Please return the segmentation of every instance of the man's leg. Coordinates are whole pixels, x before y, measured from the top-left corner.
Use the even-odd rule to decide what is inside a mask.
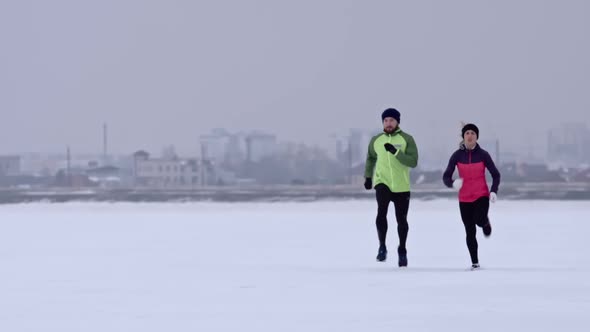
[[[395,208],[395,213],[396,217],[398,234],[399,238],[399,243],[398,252],[401,253],[406,254],[406,244],[409,227],[407,220],[407,216],[409,208],[410,196],[410,192],[402,192],[400,193],[393,193],[392,195]]]
[[[387,217],[388,209],[391,198],[391,193],[389,189],[386,185],[380,184],[375,187],[376,193],[376,198],[378,206],[378,210],[376,220],[376,224],[379,242],[379,251],[377,256],[377,260],[382,261],[386,259],[387,252],[386,245],[386,237],[388,229],[388,224]]]
[[[461,217],[465,228],[466,234],[466,241],[469,252],[471,258],[472,264],[478,264],[478,245],[476,237],[476,223],[474,217],[474,213],[475,203],[473,202],[465,203],[467,202],[460,202],[460,207]]]

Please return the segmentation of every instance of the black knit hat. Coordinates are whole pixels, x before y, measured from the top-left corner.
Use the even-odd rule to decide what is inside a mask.
[[[471,130],[475,132],[478,139],[479,137],[479,130],[477,126],[475,124],[469,123],[470,124],[466,124],[462,129],[462,137],[464,137],[466,131]]]
[[[382,114],[382,120],[383,122],[386,117],[391,117],[397,120],[398,123],[400,123],[400,112],[394,108],[387,108]]]

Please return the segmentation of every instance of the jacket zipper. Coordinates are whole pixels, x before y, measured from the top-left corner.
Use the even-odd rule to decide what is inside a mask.
[[[391,184],[392,188],[390,189],[393,191],[394,182],[393,171],[391,161],[391,153],[388,152],[388,158],[390,173],[392,183]],[[389,139],[389,143],[390,145],[392,141],[391,140],[392,136],[390,134]]]

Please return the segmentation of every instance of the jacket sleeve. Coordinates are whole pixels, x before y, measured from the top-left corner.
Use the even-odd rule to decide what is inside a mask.
[[[453,153],[453,154],[450,158],[446,169],[443,174],[443,182],[447,187],[451,188],[453,183],[453,181],[452,177],[456,167],[457,161],[456,153]]]
[[[372,178],[377,160],[377,156],[376,152],[374,148],[374,143],[377,137],[378,136],[374,136],[371,140],[368,147],[367,157],[366,159],[364,177],[367,178]]]
[[[492,177],[492,185],[490,191],[496,193],[498,192],[500,181],[501,176],[499,171],[496,167],[490,155],[486,152],[485,156],[484,163],[486,167],[490,173]]]
[[[404,137],[406,141],[406,148],[404,153],[398,149],[395,155],[399,162],[408,167],[413,168],[417,167],[418,159],[418,150],[415,142],[412,136],[406,134]]]

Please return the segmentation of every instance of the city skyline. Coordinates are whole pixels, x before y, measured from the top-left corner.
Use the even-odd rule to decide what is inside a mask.
[[[305,145],[310,148],[318,148],[324,151],[330,159],[346,161],[356,165],[364,162],[368,143],[371,137],[380,132],[376,130],[366,130],[358,128],[351,128],[338,134],[332,134],[325,147],[316,146],[294,141],[288,141],[278,135],[261,131],[243,131],[233,132],[225,128],[213,128],[208,132],[200,135],[192,143],[193,149],[187,153],[178,150],[176,142],[163,143],[154,149],[143,146],[139,146],[131,151],[118,152],[116,148],[118,142],[112,142],[109,136],[105,125],[99,139],[103,146],[98,147],[93,151],[75,151],[68,144],[60,151],[45,152],[25,151],[18,151],[1,155],[44,155],[63,156],[68,148],[74,156],[94,156],[100,161],[107,156],[128,156],[139,150],[149,151],[152,156],[164,156],[172,154],[183,156],[203,158],[202,152],[205,158],[219,161],[232,159],[234,163],[248,159],[248,148],[255,149],[250,151],[256,160],[265,155],[271,155],[280,150],[282,145]],[[568,161],[581,159],[590,140],[590,127],[582,123],[562,123],[546,129],[543,135],[544,139],[530,145],[526,149],[511,147],[510,142],[494,137],[487,137],[480,140],[480,144],[496,158],[499,151],[502,156],[501,161],[555,162],[563,159]],[[443,150],[421,148],[419,144],[420,159],[419,166],[429,169],[436,168],[445,163],[449,153],[456,149],[461,138],[457,137]],[[248,139],[255,140],[256,146],[248,146]],[[114,146],[115,150],[108,150]],[[348,152],[349,147],[354,150]]]

